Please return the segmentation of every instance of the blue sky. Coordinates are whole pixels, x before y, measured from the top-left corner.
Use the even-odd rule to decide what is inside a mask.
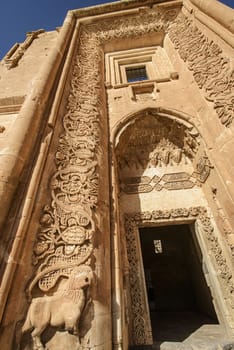
[[[1,0],[0,9],[0,60],[16,42],[24,42],[26,32],[39,29],[52,30],[61,25],[68,10],[82,7],[91,6],[103,3],[110,2],[110,0],[107,1],[103,0]],[[234,8],[234,0],[222,0],[220,1]]]

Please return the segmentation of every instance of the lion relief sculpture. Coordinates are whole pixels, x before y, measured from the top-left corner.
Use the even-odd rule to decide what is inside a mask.
[[[44,350],[44,347],[41,341],[41,335],[48,326],[63,328],[65,330],[70,332],[75,335],[79,335],[78,330],[80,318],[86,303],[86,295],[85,291],[90,285],[93,278],[93,274],[92,270],[86,269],[81,272],[78,268],[73,270],[66,283],[65,289],[51,296],[46,296],[35,298],[33,298],[28,310],[26,319],[22,329],[22,333],[32,330],[31,334],[33,341],[33,350]]]

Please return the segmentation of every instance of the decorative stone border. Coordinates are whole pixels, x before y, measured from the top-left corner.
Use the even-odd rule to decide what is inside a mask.
[[[154,9],[149,11],[144,11],[137,15],[98,22],[82,27],[79,39],[78,50],[72,70],[70,94],[68,98],[67,111],[62,120],[64,131],[60,137],[55,157],[57,171],[51,176],[50,183],[51,204],[44,205],[34,250],[33,263],[37,269],[29,288],[29,294],[33,294],[33,289],[37,284],[42,292],[47,292],[55,286],[60,276],[68,277],[74,267],[83,264],[90,266],[93,254],[93,238],[96,231],[95,218],[99,194],[99,170],[97,166],[100,161],[100,124],[104,123],[105,113],[102,79],[102,63],[103,57],[101,47],[106,41],[122,38],[134,38],[140,35],[161,31],[165,32],[169,22],[177,16],[179,9],[171,10]]]
[[[93,253],[93,237],[98,230],[95,219],[100,190],[99,185],[100,157],[100,132],[102,123],[105,122],[105,103],[103,95],[102,66],[103,55],[101,47],[105,42],[122,38],[134,39],[139,36],[157,32],[175,32],[175,27],[169,25],[177,18],[179,9],[156,8],[152,9],[145,9],[136,15],[126,16],[98,22],[82,27],[79,40],[77,53],[72,70],[70,94],[68,98],[67,109],[63,121],[64,132],[59,138],[57,150],[55,157],[56,165],[56,171],[52,176],[50,182],[50,192],[51,200],[49,204],[44,206],[34,250],[34,257],[33,261],[36,271],[30,286],[30,293],[36,284],[43,294],[53,288],[61,276],[69,277],[76,265],[81,267],[88,266],[95,269],[91,264]],[[134,318],[136,322],[136,343],[142,342],[146,344],[150,336],[146,334],[141,317],[141,305],[137,303],[139,310],[133,309]],[[222,121],[225,125],[229,125],[232,119],[223,108],[230,108],[225,99],[225,107],[221,107]],[[224,260],[218,259],[225,282],[230,274]],[[206,234],[211,236],[210,240],[214,251],[219,250],[217,243],[213,239],[211,228]],[[216,108],[219,109],[218,104],[222,99],[217,99]],[[175,215],[175,211],[171,211],[169,217]],[[21,56],[21,51],[17,56],[17,61]],[[12,51],[8,58],[12,60]],[[152,214],[154,221],[156,214]],[[212,91],[209,96],[213,96]],[[191,211],[189,215],[194,215]],[[138,222],[135,217],[134,222]]]
[[[217,272],[223,287],[223,291],[225,299],[229,299],[230,305],[234,310],[234,289],[233,276],[217,238],[214,233],[214,228],[208,215],[207,210],[203,207],[192,207],[190,208],[182,208],[167,210],[159,210],[148,212],[125,214],[125,227],[127,251],[129,266],[129,277],[131,305],[131,331],[130,338],[132,341],[132,345],[137,345],[152,344],[152,336],[150,318],[147,314],[145,306],[147,302],[142,285],[144,280],[142,274],[138,238],[138,228],[144,226],[165,222],[165,224],[170,223],[179,219],[189,223],[193,222],[197,222],[208,245],[207,251],[211,252],[211,257],[215,264]]]
[[[196,171],[191,174],[185,172],[165,173],[160,177],[155,174],[152,178],[148,176],[134,177],[126,177],[121,180],[121,190],[127,194],[146,193],[153,191],[160,191],[163,189],[169,190],[173,190],[190,189],[196,186],[200,186],[206,181],[210,174],[210,170],[212,167],[207,157],[201,157],[196,167]]]
[[[189,70],[192,71],[194,78],[200,89],[204,90],[204,95],[207,100],[213,102],[215,110],[223,125],[228,126],[231,124],[234,118],[234,97],[233,93],[234,77],[233,71],[230,60],[224,57],[223,53],[219,46],[212,41],[209,40],[182,12],[173,23],[172,23],[168,32],[170,38],[178,51],[180,56],[187,64]]]

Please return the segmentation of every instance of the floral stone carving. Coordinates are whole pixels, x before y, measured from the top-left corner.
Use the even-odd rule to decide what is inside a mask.
[[[178,219],[189,220],[187,222],[196,221],[206,240],[208,247],[209,254],[215,263],[217,271],[219,271],[218,275],[226,301],[233,315],[234,301],[234,287],[233,276],[226,259],[222,248],[214,231],[214,228],[205,208],[203,207],[193,207],[189,208],[180,208],[168,210],[160,210],[149,212],[144,212],[125,214],[125,228],[127,251],[129,266],[129,286],[131,302],[131,331],[130,338],[132,341],[132,345],[141,345],[152,344],[152,338],[150,322],[150,316],[146,314],[145,306],[146,302],[143,287],[143,278],[139,260],[140,254],[137,241],[138,233],[138,227],[150,225],[164,222],[166,223]]]
[[[186,16],[181,13],[172,24],[168,32],[171,39],[178,51],[182,59],[187,63],[188,67],[193,73],[194,78],[198,85],[203,91],[206,99],[214,103],[214,107],[221,121],[225,126],[229,126],[232,122],[234,118],[234,95],[233,91],[234,81],[234,70],[232,69],[230,60],[224,57],[222,51],[218,45],[208,39]]]
[[[36,270],[35,275],[31,282],[27,292],[32,301],[28,313],[27,319],[31,319],[34,309],[33,305],[39,305],[40,299],[34,296],[34,289],[48,295],[53,303],[55,290],[60,290],[61,281],[71,276],[77,267],[86,266],[93,270],[96,268],[92,264],[94,235],[97,230],[95,222],[96,208],[98,200],[99,184],[98,158],[100,134],[100,122],[105,114],[105,110],[102,91],[102,52],[100,46],[106,41],[121,37],[133,38],[141,34],[165,30],[168,26],[168,22],[176,16],[178,11],[162,11],[154,10],[148,13],[143,12],[139,15],[125,18],[119,18],[109,21],[83,26],[80,35],[77,54],[73,66],[70,92],[67,104],[67,110],[62,122],[64,131],[59,140],[55,158],[57,170],[52,176],[50,181],[51,203],[44,206],[34,250],[33,262]],[[36,329],[39,321],[35,319],[32,324]],[[53,309],[51,319],[57,318]],[[43,329],[39,331],[35,331],[38,337]],[[25,325],[24,330],[28,329]]]
[[[180,9],[171,10],[154,8],[149,11],[145,10],[136,15],[97,22],[93,24],[82,26],[78,46],[78,51],[73,64],[71,80],[71,86],[67,104],[67,108],[63,121],[64,132],[59,138],[57,150],[55,157],[57,169],[51,178],[50,184],[51,202],[44,206],[34,250],[33,263],[35,267],[35,274],[31,282],[28,292],[32,299],[31,305],[39,300],[35,295],[47,293],[53,304],[55,290],[60,290],[60,281],[66,279],[70,280],[70,276],[75,273],[77,267],[85,266],[94,271],[95,267],[92,262],[94,248],[93,244],[94,236],[97,231],[95,216],[99,214],[96,209],[98,200],[99,188],[99,173],[101,167],[99,163],[100,141],[100,125],[105,113],[105,105],[103,100],[102,67],[102,54],[101,45],[108,41],[123,38],[133,39],[141,35],[160,31],[168,32],[170,21],[174,21]],[[196,144],[192,135],[188,135],[187,152],[195,152]],[[183,158],[179,152],[170,157],[174,161],[179,161]],[[31,319],[34,307],[30,305],[27,319]],[[32,325],[36,326],[38,321],[34,320]],[[57,316],[53,310],[52,318]],[[85,285],[88,287],[91,281]],[[33,293],[36,288],[37,294]],[[169,30],[174,31],[173,27]]]
[[[80,336],[78,329],[80,318],[88,301],[87,296],[87,290],[92,282],[91,273],[95,269],[92,264],[93,248],[93,239],[96,231],[94,213],[98,198],[98,190],[97,155],[99,140],[99,123],[102,111],[98,107],[102,99],[99,95],[101,74],[99,65],[101,58],[97,43],[86,39],[84,32],[80,39],[79,51],[74,63],[66,114],[63,119],[64,132],[59,138],[59,142],[55,156],[57,171],[51,176],[50,183],[51,203],[44,206],[36,241],[34,248],[33,263],[36,269],[35,276],[31,282],[27,292],[32,301],[28,311],[27,319],[24,331],[29,330],[29,322],[34,329],[32,333],[35,349],[42,347],[40,337],[41,333],[49,326],[63,327],[76,335],[78,340]],[[77,304],[73,306],[68,295],[57,296],[63,286],[64,280],[68,279],[68,285],[75,274],[77,282],[78,289],[68,293],[77,299]],[[41,315],[35,311],[39,307],[51,315],[49,319],[44,319],[43,327],[40,321]],[[67,306],[74,313],[72,323],[68,325],[65,310]],[[41,293],[47,295],[42,298],[33,297],[38,294],[38,288]]]

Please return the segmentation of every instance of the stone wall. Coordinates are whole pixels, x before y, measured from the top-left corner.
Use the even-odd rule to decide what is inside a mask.
[[[1,295],[2,325],[1,342],[5,349],[64,349],[65,345],[72,349],[127,349],[131,333],[131,322],[126,311],[130,287],[127,283],[131,261],[129,254],[128,233],[124,228],[124,217],[161,211],[164,216],[169,212],[168,222],[178,217],[182,220],[192,220],[200,222],[201,237],[210,242],[203,245],[204,251],[210,251],[210,268],[218,271],[213,283],[224,298],[224,304],[217,306],[221,320],[229,330],[233,327],[232,312],[233,304],[232,263],[231,252],[233,248],[233,165],[229,156],[233,149],[233,111],[231,57],[233,53],[229,37],[223,34],[230,31],[229,24],[222,26],[214,11],[213,16],[194,1],[146,1],[130,0],[87,9],[70,11],[60,31],[48,33],[41,31],[28,34],[25,43],[15,46],[2,61],[1,71],[6,83],[0,82],[0,139],[2,150],[0,159],[3,175],[1,179],[2,209],[2,284]],[[151,67],[148,81],[130,83],[122,77],[125,67],[139,62]],[[25,70],[29,67],[20,83],[13,83]],[[230,10],[223,9],[227,23]],[[155,215],[149,217],[140,220],[149,222]],[[225,288],[220,288],[223,280]]]

